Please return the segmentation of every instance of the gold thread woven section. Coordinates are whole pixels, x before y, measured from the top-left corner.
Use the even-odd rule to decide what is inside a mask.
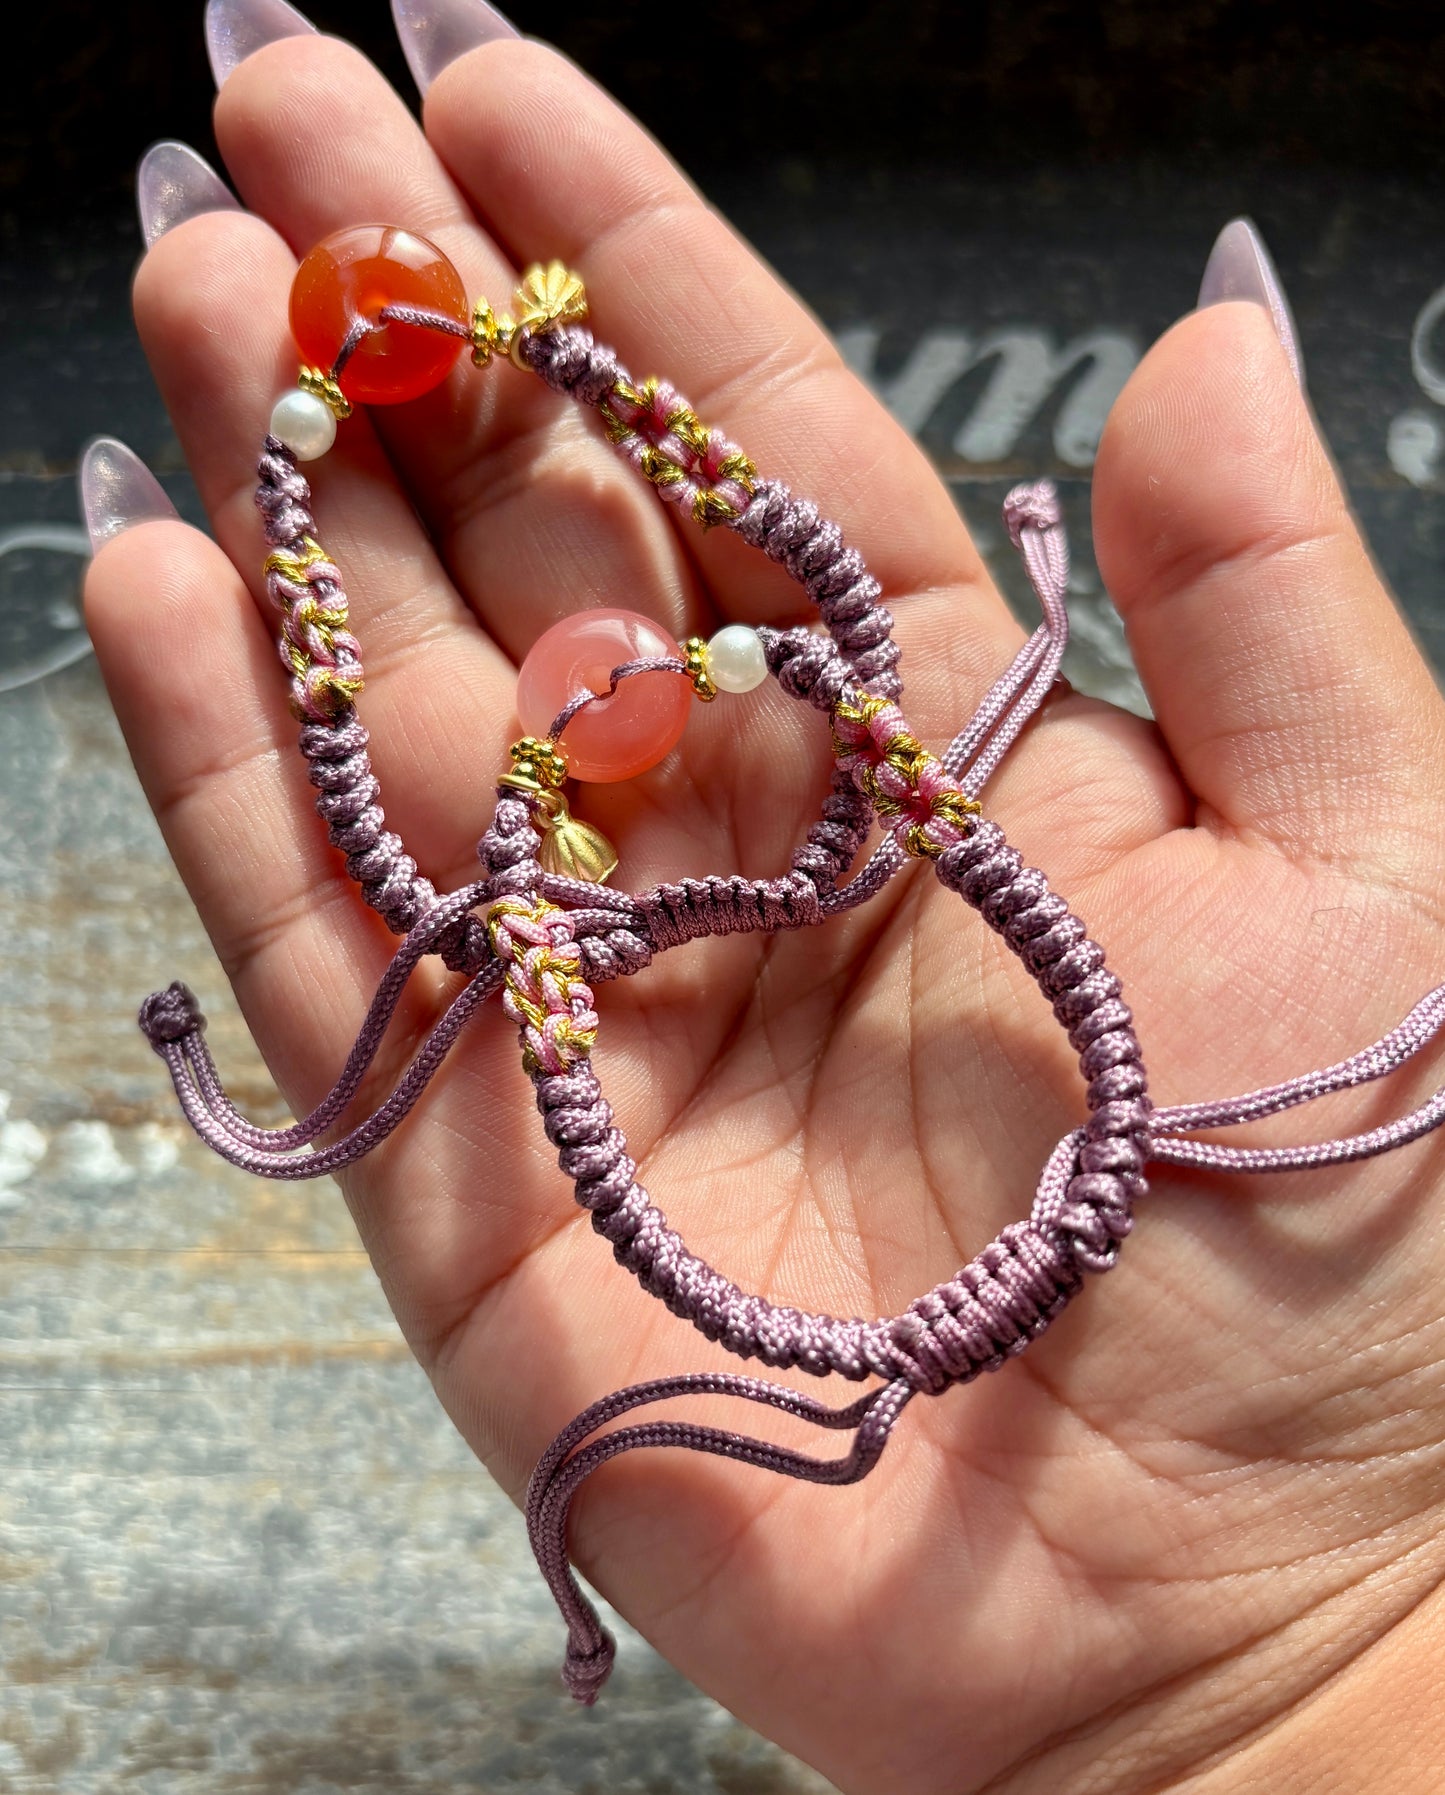
[[[920,781],[928,770],[943,767],[915,736],[903,729],[893,733],[881,747],[870,737],[867,745],[845,741],[834,724],[831,741],[836,759],[850,758],[870,750],[875,758],[857,771],[856,780],[882,818],[895,819],[915,810],[921,798]],[[930,817],[937,817],[962,830],[970,818],[982,812],[981,804],[950,784],[927,800]],[[884,698],[867,698],[855,705],[841,698],[834,707],[834,717],[865,731],[891,706]],[[915,821],[902,833],[901,844],[909,855],[937,859],[945,846],[926,835],[924,822]],[[888,766],[908,785],[907,796],[880,785],[880,768]]]
[[[717,466],[718,483],[708,484],[696,467],[683,464],[656,444],[649,442],[636,458],[640,471],[659,489],[685,483],[695,487],[690,504],[691,516],[705,529],[737,518],[740,508],[722,488],[722,483],[736,485],[751,499],[756,489],[757,470],[750,458],[739,449],[728,453]],[[679,441],[698,462],[706,461],[715,434],[689,406],[675,406],[662,421],[662,433]],[[636,387],[620,381],[611,391],[623,404],[644,412],[655,412],[661,383],[657,376],[649,376]],[[609,442],[618,447],[642,433],[614,404],[605,401],[599,408]]]
[[[513,1017],[548,1045],[564,1068],[589,1055],[596,1041],[597,1029],[590,988],[581,975],[581,955],[573,940],[559,950],[536,936],[545,932],[552,917],[564,915],[558,907],[539,897],[530,903],[519,897],[505,897],[488,908],[485,927],[494,952],[505,965],[506,1006]],[[523,1066],[531,1074],[544,1064],[535,1049],[528,1044],[523,1050]],[[570,1011],[576,999],[584,999],[591,1024],[579,1024]],[[510,917],[533,925],[520,939],[505,925]]]

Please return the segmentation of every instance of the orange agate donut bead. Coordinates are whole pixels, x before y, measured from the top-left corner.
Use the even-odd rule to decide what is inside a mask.
[[[465,342],[470,310],[461,277],[449,259],[430,241],[392,225],[362,225],[337,232],[313,248],[299,265],[290,294],[291,330],[304,361],[328,372],[359,318],[375,322],[389,305],[414,307],[447,318],[463,328],[460,336],[399,320],[384,322],[360,341],[346,360],[337,382],[347,399],[370,404],[396,403],[415,398],[439,384],[452,368]]]
[[[524,660],[518,680],[517,709],[524,732],[542,738],[569,700],[583,690],[607,692],[612,669],[630,661],[661,656],[680,658],[679,646],[659,625],[643,615],[625,610],[589,610],[561,620],[540,637]],[[626,678],[613,696],[585,706],[568,723],[561,738],[571,776],[591,783],[624,781],[658,764],[675,745],[685,729],[693,693],[688,679],[678,672],[653,671]]]

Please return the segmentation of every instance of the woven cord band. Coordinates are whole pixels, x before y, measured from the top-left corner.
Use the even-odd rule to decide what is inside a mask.
[[[739,1358],[879,1385],[841,1410],[763,1380],[716,1372],[654,1381],[603,1399],[565,1428],[537,1466],[525,1503],[532,1546],[569,1629],[565,1680],[580,1701],[596,1699],[614,1648],[572,1575],[565,1540],[570,1501],[591,1471],[624,1451],[659,1446],[691,1448],[821,1484],[856,1482],[876,1464],[906,1403],[996,1369],[1036,1339],[1094,1273],[1115,1265],[1151,1159],[1229,1170],[1279,1171],[1383,1153],[1445,1121],[1445,1091],[1408,1117],[1358,1137],[1303,1148],[1251,1150],[1185,1140],[1189,1131],[1251,1120],[1390,1073],[1445,1028],[1445,986],[1380,1042],[1334,1067],[1240,1098],[1153,1112],[1130,1010],[1088,929],[978,810],[982,787],[1054,686],[1067,637],[1067,549],[1055,494],[1046,481],[1013,490],[1004,517],[1041,602],[1044,620],[941,757],[930,754],[905,720],[892,619],[860,556],[813,506],[767,478],[663,380],[637,381],[577,323],[579,285],[558,265],[540,271],[522,326],[506,326],[480,301],[470,333],[478,366],[504,343],[510,360],[599,414],[608,438],[681,517],[730,529],[792,575],[816,607],[828,632],[759,630],[769,667],[784,691],[827,716],[836,764],[828,793],[787,874],[760,881],[726,874],[625,893],[542,872],[535,800],[502,783],[474,884],[441,898],[386,822],[355,703],[364,675],[340,570],[319,543],[308,485],[286,445],[267,437],[256,498],[269,551],[265,584],[281,616],[280,647],[318,812],[365,900],[403,940],[334,1088],[309,1116],[284,1129],[260,1129],[229,1104],[203,1038],[204,1020],[190,992],[176,984],[146,1000],[140,1019],[197,1133],[228,1160],[270,1178],[310,1177],[354,1163],[408,1115],[475,1011],[499,991],[559,1164],[617,1260],[676,1314]],[[1008,1226],[965,1266],[890,1319],[835,1319],[748,1294],[690,1252],[640,1184],[591,1059],[599,1027],[591,984],[640,972],[656,953],[703,936],[811,927],[875,895],[911,858],[925,860],[1027,966],[1078,1056],[1087,1116],[1049,1155],[1027,1217]],[[468,976],[389,1098],[328,1148],[307,1149],[341,1119],[372,1062],[413,969],[430,953]],[[593,1437],[624,1413],[699,1392],[750,1400],[854,1437],[843,1457],[823,1460],[689,1422],[648,1421]],[[875,820],[884,837],[861,869],[847,876]]]

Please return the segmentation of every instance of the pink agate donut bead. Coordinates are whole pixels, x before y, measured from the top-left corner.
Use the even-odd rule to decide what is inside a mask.
[[[662,656],[681,658],[679,646],[661,626],[639,613],[618,609],[583,611],[557,622],[540,637],[525,658],[518,677],[517,710],[524,732],[542,739],[569,700],[583,690],[606,693],[613,669],[629,661]],[[571,777],[601,783],[626,780],[657,765],[678,742],[686,725],[693,692],[689,680],[678,672],[654,671],[626,678],[613,696],[585,706],[568,723],[560,739]]]

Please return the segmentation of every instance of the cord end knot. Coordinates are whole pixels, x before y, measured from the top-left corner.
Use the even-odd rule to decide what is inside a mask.
[[[1028,525],[1041,531],[1058,526],[1063,520],[1057,491],[1051,480],[1043,480],[1021,483],[1010,490],[1003,502],[1003,518],[1015,550],[1022,547],[1022,530]]]
[[[167,1045],[204,1030],[205,1019],[193,994],[183,982],[175,981],[162,991],[152,993],[141,1005],[138,1016],[139,1026],[154,1049],[159,1052]]]
[[[611,1673],[616,1652],[615,1638],[604,1629],[600,1629],[600,1644],[592,1651],[579,1651],[569,1642],[562,1673],[563,1682],[574,1699],[585,1706],[594,1705],[601,1689]]]

